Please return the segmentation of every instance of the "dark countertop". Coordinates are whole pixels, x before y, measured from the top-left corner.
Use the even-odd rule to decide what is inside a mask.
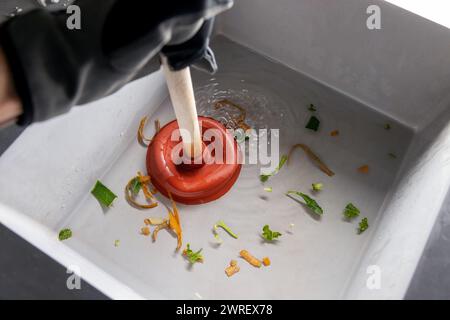
[[[0,285],[0,299],[109,299],[87,283],[82,281],[81,290],[69,290],[65,284],[70,275],[65,268],[0,224]],[[450,192],[449,192],[434,227],[420,262],[417,268],[406,296],[407,299],[450,299]],[[0,4],[0,21],[17,6],[25,10],[36,6],[36,0],[2,0]],[[6,130],[0,131],[0,155],[23,129],[16,127],[11,127]]]

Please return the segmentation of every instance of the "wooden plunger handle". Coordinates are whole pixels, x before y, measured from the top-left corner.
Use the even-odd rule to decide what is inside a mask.
[[[197,158],[201,156],[202,150],[202,143],[194,94],[191,76],[189,67],[183,69],[178,71],[171,71],[166,59],[163,55],[161,58],[164,72],[172,103],[180,131],[183,143],[183,150],[185,155],[192,158]]]

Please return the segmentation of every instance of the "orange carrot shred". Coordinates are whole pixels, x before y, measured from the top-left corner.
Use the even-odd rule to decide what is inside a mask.
[[[262,260],[264,266],[268,266],[272,263],[271,262],[269,258],[270,257],[264,257]]]
[[[337,130],[333,130],[335,131],[330,132],[330,135],[334,137],[339,135],[339,131]]]
[[[369,172],[369,167],[368,165],[364,165],[358,168],[358,172],[366,174]]]
[[[182,246],[182,231],[179,217],[179,213],[175,202],[172,197],[171,193],[169,191],[169,197],[171,201],[173,207],[171,211],[169,208],[169,227],[177,236],[177,250],[179,250]]]

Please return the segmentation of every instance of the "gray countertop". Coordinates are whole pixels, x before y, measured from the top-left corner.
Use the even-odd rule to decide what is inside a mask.
[[[4,227],[0,224],[0,284],[0,299],[106,299],[108,298],[84,281],[80,290],[68,290],[66,283],[69,276],[65,268]],[[450,192],[449,192],[434,227],[420,262],[417,268],[406,296],[407,299],[450,299]],[[0,7],[1,21],[18,6],[25,10],[36,6],[36,1],[30,0],[1,0]],[[0,155],[7,147],[20,133],[22,129],[18,127],[11,127],[6,130],[0,130]]]

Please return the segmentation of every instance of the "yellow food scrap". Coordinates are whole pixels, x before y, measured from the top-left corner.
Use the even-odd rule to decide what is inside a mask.
[[[331,132],[330,135],[334,137],[339,135],[339,131],[337,130],[335,130]]]
[[[146,142],[151,142],[152,139],[146,138],[144,135],[143,131],[146,125],[148,119],[147,115],[140,120],[140,122],[137,135],[138,141],[140,144],[147,145]]]
[[[366,174],[369,172],[369,167],[368,165],[364,165],[358,168],[358,172]]]
[[[160,230],[164,229],[169,228],[169,224],[167,220],[164,220],[164,222],[156,226],[156,227],[153,232],[152,236],[152,240],[155,242],[157,239],[157,234],[158,234]]]
[[[269,258],[270,257],[264,257],[262,260],[263,265],[266,266],[270,266],[271,262]]]
[[[150,209],[159,206],[155,199],[152,193],[148,189],[148,184],[152,182],[150,176],[143,176],[139,171],[136,177],[133,177],[127,184],[125,188],[125,192],[126,200],[133,206],[142,209]],[[135,199],[136,195],[132,191],[132,187],[136,179],[138,179],[139,183],[146,199],[150,203],[146,204],[142,204],[138,203]]]
[[[233,122],[237,123],[236,124],[236,127],[234,129],[240,128],[245,132],[251,128],[245,121],[247,114],[246,109],[241,106],[227,99],[222,99],[224,100],[217,101],[214,106],[217,109],[222,108],[227,106],[230,107],[234,108],[240,111],[240,115],[238,116],[239,117],[233,118]]]
[[[237,265],[237,261],[235,260],[231,260],[230,262],[230,266],[225,269],[225,273],[226,273],[228,277],[230,277],[236,273],[240,271],[240,267]]]
[[[166,219],[158,217],[153,217],[155,218],[148,218],[144,220],[144,223],[147,225],[158,225],[163,224],[166,220]]]
[[[260,268],[262,264],[260,260],[259,260],[253,256],[246,250],[241,250],[240,252],[240,256],[249,263],[255,267],[256,267]]]
[[[179,213],[175,202],[173,199],[171,194],[169,192],[169,196],[173,207],[171,211],[169,208],[169,227],[177,236],[177,250],[179,250],[182,246],[182,232],[181,225],[179,217]]]
[[[147,146],[152,140],[152,139],[145,137],[145,136],[143,132],[145,127],[147,123],[148,117],[146,116],[140,120],[140,122],[137,135],[138,142],[143,145]],[[158,119],[154,121],[155,127],[155,134],[159,132],[160,128],[160,122]]]
[[[141,233],[146,236],[150,235],[150,229],[148,227],[144,227],[142,228],[141,229]]]
[[[322,161],[309,147],[304,144],[295,144],[291,149],[288,155],[287,165],[288,163],[289,165],[289,161],[293,152],[296,148],[301,148],[307,155],[311,160],[317,164],[321,171],[322,171],[330,177],[334,175],[334,172],[327,167]]]

